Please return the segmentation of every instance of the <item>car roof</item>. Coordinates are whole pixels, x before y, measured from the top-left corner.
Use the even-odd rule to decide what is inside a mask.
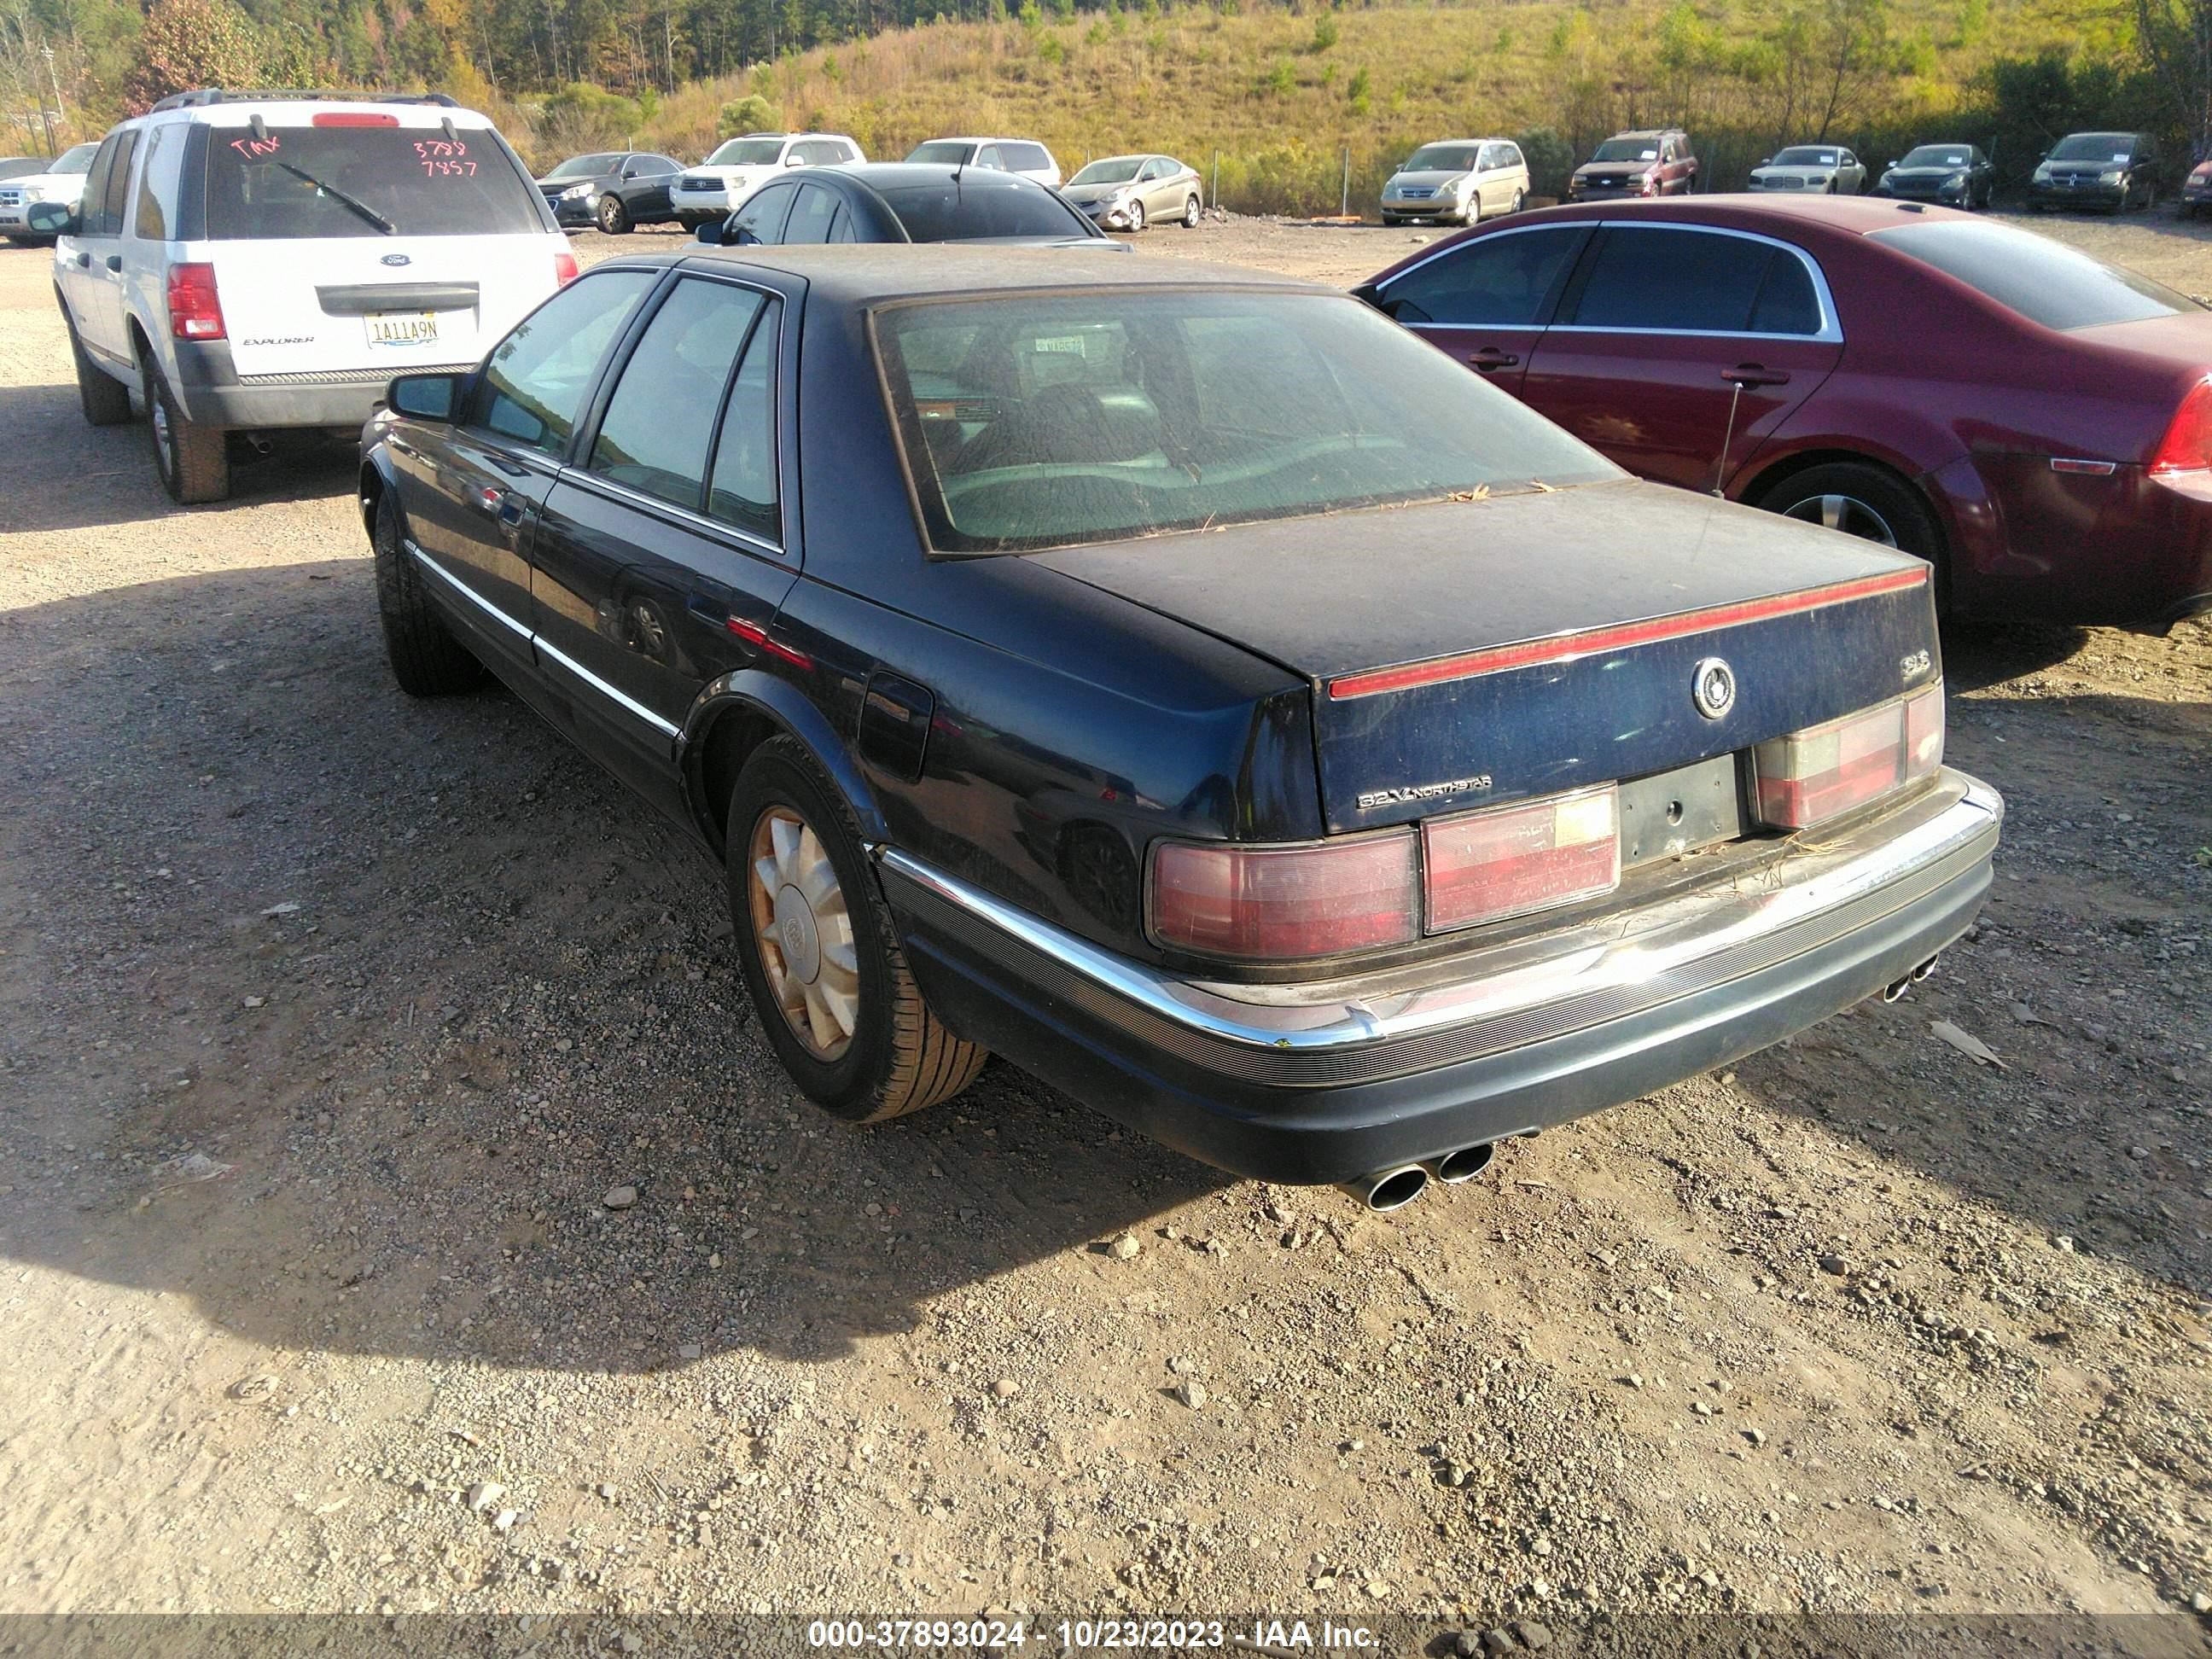
[[[1874,197],[1781,196],[1747,192],[1653,200],[1587,203],[1530,211],[1513,217],[1512,225],[1601,220],[1625,222],[1711,224],[1778,235],[1807,229],[1841,235],[1865,235],[1911,223],[1939,220],[1967,220],[1972,216],[1958,210]]]
[[[1041,140],[1002,135],[945,135],[921,141],[922,143],[954,143],[979,144],[1008,143],[1033,143],[1044,147]]]
[[[1164,256],[1133,255],[1116,248],[1023,248],[985,244],[927,243],[714,246],[689,243],[683,251],[622,257],[617,263],[625,267],[682,264],[692,269],[745,267],[797,275],[806,282],[810,296],[857,307],[901,299],[1096,288],[1204,288],[1224,284],[1347,299],[1343,289],[1256,270]]]
[[[1158,160],[1167,160],[1173,161],[1176,158],[1161,152],[1130,152],[1092,158],[1083,164],[1086,167],[1109,161],[1131,160],[1141,161]]]
[[[1658,138],[1668,137],[1687,137],[1685,130],[1678,126],[1659,129],[1642,129],[1626,130],[1609,135],[1609,138]]]
[[[1510,143],[1513,140],[1499,136],[1454,137],[1422,140],[1416,146],[1416,149],[1438,145],[1469,145],[1501,143]]]

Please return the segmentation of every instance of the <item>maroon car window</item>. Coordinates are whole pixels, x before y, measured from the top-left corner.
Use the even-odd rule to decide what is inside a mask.
[[[1751,317],[1750,330],[1753,333],[1810,336],[1820,333],[1823,324],[1821,310],[1812,279],[1802,260],[1778,248],[1771,256]]]
[[[2033,322],[2055,330],[2066,331],[2203,310],[2194,300],[2134,272],[2110,264],[2041,235],[1996,224],[1954,222],[1910,226],[1875,233],[1869,240],[1940,270]]]
[[[1302,292],[1145,289],[1099,288],[1063,295],[1008,291],[981,299],[896,304],[874,315],[877,338],[902,444],[933,549],[955,554],[1012,552],[1486,492],[1501,494],[1620,477],[1595,452],[1355,300]]]
[[[1506,233],[1474,239],[1419,266],[1386,285],[1380,294],[1381,308],[1401,324],[1522,326],[1540,325],[1589,232],[1580,226]]]
[[[696,512],[701,510],[714,418],[741,346],[764,301],[752,289],[692,277],[679,282],[648,321],[618,380],[591,451],[589,471],[617,483]]]
[[[1713,332],[1747,332],[1771,261],[1778,254],[1795,259],[1765,240],[1683,228],[1615,228],[1608,229],[1599,246],[1568,322],[1583,328]]]

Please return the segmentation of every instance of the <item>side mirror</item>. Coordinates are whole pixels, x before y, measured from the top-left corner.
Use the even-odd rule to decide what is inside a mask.
[[[1756,165],[1759,167],[1765,167],[1771,164],[1772,157],[1762,158]]]
[[[459,405],[462,375],[452,374],[423,374],[398,376],[391,381],[386,392],[386,406],[394,413],[411,418],[441,422],[452,422]]]
[[[67,204],[56,202],[41,202],[30,204],[27,216],[27,227],[34,234],[58,236],[73,234],[79,231],[81,221],[78,210]]]
[[[794,155],[786,159],[784,165],[787,167],[797,167],[806,165],[803,158]]]
[[[709,246],[721,246],[724,242],[725,222],[708,220],[699,224],[695,230],[695,240],[699,243]]]

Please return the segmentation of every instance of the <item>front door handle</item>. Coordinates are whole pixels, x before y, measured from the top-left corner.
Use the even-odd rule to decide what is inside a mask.
[[[1786,372],[1769,369],[1758,363],[1744,363],[1722,372],[1721,379],[1741,387],[1778,386],[1788,384],[1791,376]]]
[[[1470,354],[1466,360],[1470,367],[1482,372],[1516,366],[1522,361],[1517,355],[1507,352],[1498,347],[1484,347]]]

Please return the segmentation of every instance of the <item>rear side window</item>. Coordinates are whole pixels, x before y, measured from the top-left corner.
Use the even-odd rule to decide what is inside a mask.
[[[2203,310],[2195,301],[2148,278],[2037,234],[1984,222],[1911,225],[1876,233],[1869,239],[1946,273],[2036,324],[2063,331]]]
[[[459,128],[451,138],[437,128],[271,126],[258,138],[247,128],[214,129],[207,149],[205,200],[207,234],[212,240],[278,240],[525,234],[542,229],[534,187],[487,131]]]
[[[1583,328],[1717,332],[1747,332],[1775,248],[1765,242],[1694,230],[1639,227],[1609,228],[1598,249],[1571,320]]]
[[[1382,308],[1400,323],[1524,326],[1540,324],[1590,232],[1577,226],[1512,232],[1476,239],[1412,270],[1382,290]]]
[[[613,271],[587,274],[556,294],[518,327],[495,349],[477,381],[470,403],[469,422],[551,453],[565,448],[597,366],[654,279],[654,272]]]
[[[1011,169],[1020,171],[1049,171],[1053,165],[1049,155],[1041,145],[1024,143],[1003,144],[999,148],[1002,164]]]
[[[782,233],[781,240],[788,245],[811,245],[825,243],[830,237],[832,228],[842,204],[832,190],[812,185],[800,186],[796,202]]]
[[[167,218],[155,182],[155,159],[178,129],[172,127],[149,128],[133,212],[132,234],[141,240],[164,241],[167,240]]]
[[[763,306],[763,296],[753,290],[692,277],[680,282],[649,321],[623,372],[592,447],[590,470],[612,481],[695,512],[701,509],[714,420],[741,348]]]
[[[776,466],[775,381],[780,303],[771,299],[754,328],[731,391],[716,446],[708,501],[709,515],[772,544],[781,544]]]

